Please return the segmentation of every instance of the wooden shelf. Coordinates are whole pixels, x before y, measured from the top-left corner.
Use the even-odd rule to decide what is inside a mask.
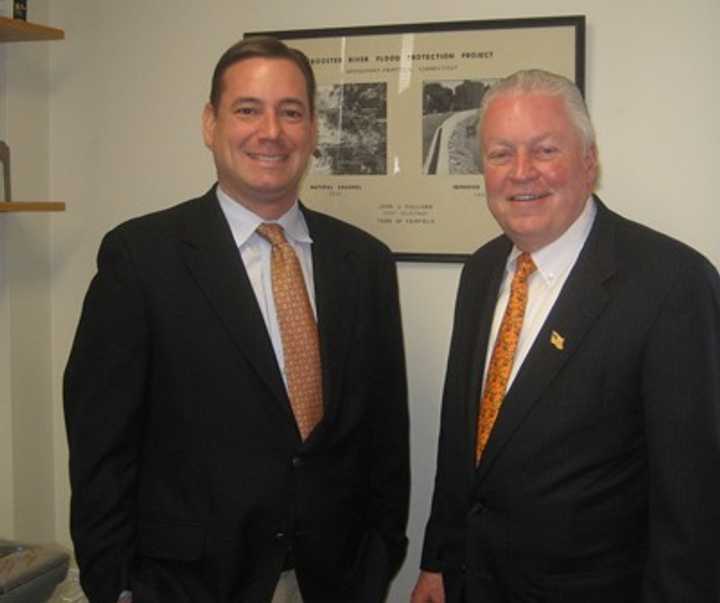
[[[0,213],[21,212],[59,212],[65,210],[65,203],[61,202],[0,202]]]
[[[20,20],[0,17],[0,42],[40,41],[57,40],[64,39],[65,35],[63,30]]]
[[[65,35],[63,30],[20,20],[0,17],[0,42],[43,41],[64,39]],[[41,202],[0,202],[0,213],[21,212],[59,212],[65,210],[65,203],[59,202],[39,201]]]

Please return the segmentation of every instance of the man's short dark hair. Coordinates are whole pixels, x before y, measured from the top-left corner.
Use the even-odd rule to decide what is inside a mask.
[[[217,112],[224,85],[224,75],[228,68],[238,62],[252,58],[284,59],[292,62],[299,68],[305,80],[310,112],[314,117],[315,109],[315,102],[316,80],[308,58],[302,51],[290,47],[278,39],[266,36],[244,38],[226,50],[219,60],[213,72],[210,95],[210,103]]]

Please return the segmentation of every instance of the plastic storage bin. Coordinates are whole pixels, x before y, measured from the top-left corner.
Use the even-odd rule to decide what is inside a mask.
[[[10,541],[0,540],[0,603],[43,603],[47,602],[58,584],[63,581],[67,573],[69,564],[69,554],[60,547],[52,545],[28,545]]]

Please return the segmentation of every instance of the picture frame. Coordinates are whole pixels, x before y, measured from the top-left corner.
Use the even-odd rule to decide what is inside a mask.
[[[493,82],[519,69],[541,68],[566,76],[584,90],[585,64],[585,16],[567,16],[280,31],[247,32],[244,37],[273,36],[306,53],[317,77],[316,116],[318,123],[318,145],[303,181],[300,199],[308,206],[356,225],[388,244],[397,261],[434,262],[462,262],[477,248],[500,232],[487,208],[475,125],[480,99]]]

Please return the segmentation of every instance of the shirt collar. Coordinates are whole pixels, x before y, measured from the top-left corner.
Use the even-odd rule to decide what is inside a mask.
[[[219,184],[216,188],[216,194],[221,208],[230,226],[236,245],[240,247],[247,243],[260,224],[267,221],[234,200],[221,189]],[[283,227],[286,237],[297,243],[311,244],[312,240],[308,229],[307,224],[296,200],[287,212],[278,219],[270,222],[278,223]]]
[[[596,203],[591,196],[586,203],[584,209],[572,225],[556,240],[537,251],[531,254],[538,272],[548,287],[552,287],[563,274],[574,264],[588,237],[597,213]],[[522,251],[513,246],[506,265],[506,272],[515,273],[515,261]]]

